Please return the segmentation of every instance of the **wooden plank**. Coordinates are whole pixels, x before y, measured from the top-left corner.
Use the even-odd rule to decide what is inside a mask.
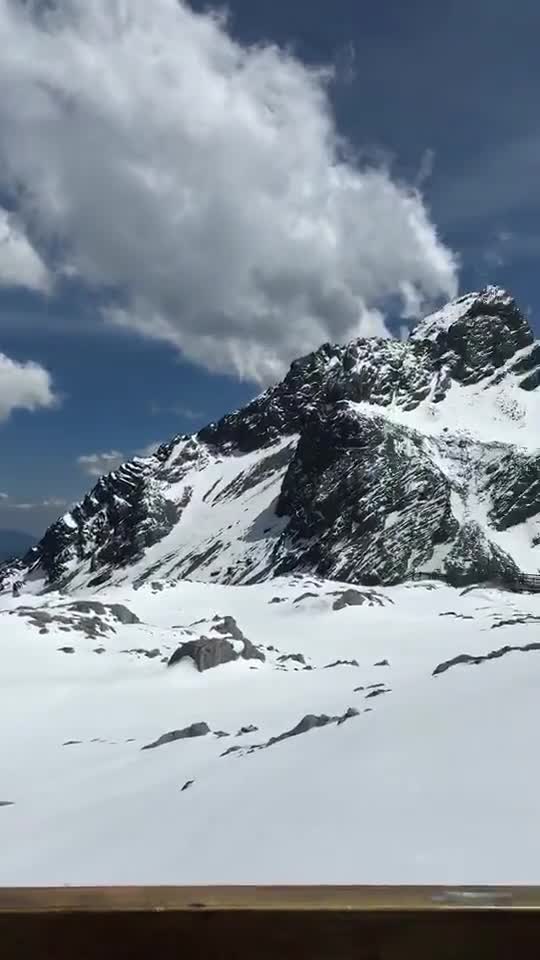
[[[479,960],[506,960],[511,956],[536,957],[540,935],[540,889],[536,887],[292,887],[91,888],[29,889],[0,889],[0,946],[2,959],[99,960],[193,958],[200,960],[382,960]]]
[[[467,910],[511,908],[515,910],[540,909],[540,887],[482,886],[459,887],[447,886],[307,886],[286,886],[148,887],[144,886],[32,888],[0,888],[0,913],[78,912],[83,911],[95,912],[235,910],[300,911],[368,910],[373,911],[406,910]]]

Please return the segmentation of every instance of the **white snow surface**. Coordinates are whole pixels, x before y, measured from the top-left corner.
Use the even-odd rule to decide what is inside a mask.
[[[66,606],[91,594],[0,596],[1,673],[0,678],[0,804],[0,836],[0,885],[314,883],[538,883],[540,867],[539,784],[533,760],[539,718],[540,650],[514,652],[477,664],[459,664],[434,677],[435,666],[461,654],[483,656],[502,647],[540,642],[540,597],[476,588],[462,592],[432,581],[368,591],[365,604],[334,611],[336,596],[350,585],[294,576],[247,587],[185,582],[113,587],[98,594],[102,603],[123,603],[142,623],[123,625],[110,615],[101,619],[110,629],[94,640],[80,628],[52,622],[45,634],[31,622],[31,610],[66,615]],[[180,629],[218,615],[233,615],[244,634],[264,651],[267,661],[240,660],[200,673],[188,659],[169,669],[164,661],[187,635]],[[307,714],[342,716],[349,706],[361,712],[339,725],[335,722],[251,753],[242,750],[220,757],[228,747],[261,744],[293,727]],[[140,748],[166,733],[204,720],[213,732],[144,751]],[[301,652],[309,669],[279,656]],[[385,693],[369,698],[371,684],[384,684]],[[126,650],[161,650],[153,659]],[[240,727],[254,724],[259,730],[236,737]],[[325,667],[340,659],[359,663]]]

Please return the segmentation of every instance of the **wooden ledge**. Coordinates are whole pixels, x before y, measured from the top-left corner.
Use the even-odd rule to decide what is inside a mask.
[[[536,957],[540,940],[540,887],[348,886],[232,887],[122,887],[0,888],[0,951],[2,960],[50,960],[122,960],[180,958],[184,960],[377,960],[505,960],[512,956]]]

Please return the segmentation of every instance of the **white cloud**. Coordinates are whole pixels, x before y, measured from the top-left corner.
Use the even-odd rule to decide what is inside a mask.
[[[41,251],[54,244],[56,268],[117,294],[105,313],[108,320],[148,337],[167,341],[204,367],[266,382],[280,375],[290,360],[328,340],[344,340],[357,334],[385,333],[384,302],[397,294],[419,302],[456,293],[456,260],[439,240],[419,192],[392,180],[387,169],[356,165],[336,134],[326,89],[327,78],[274,46],[242,47],[230,38],[223,16],[196,13],[178,0],[65,0],[40,4],[0,0],[0,88],[10,94],[0,99],[0,164],[5,188],[18,191],[20,212],[30,237],[39,236]]]
[[[418,188],[422,187],[425,183],[431,179],[433,173],[435,162],[435,151],[431,148],[426,148],[423,152],[420,161],[418,172],[416,178],[416,185]]]
[[[163,441],[160,440],[149,443],[140,448],[135,451],[135,455],[141,457],[148,457],[154,454],[157,449]]]
[[[0,492],[0,501],[9,499],[9,495],[4,492]]]
[[[37,510],[45,508],[61,508],[67,505],[68,501],[62,498],[53,497],[42,500],[27,502],[22,502],[14,501],[9,503],[10,508],[24,511],[31,510]]]
[[[77,462],[88,476],[99,477],[116,469],[129,458],[121,452],[116,450],[112,450],[108,452],[96,453],[78,456]]]
[[[22,228],[17,223],[12,214],[0,206],[0,286],[19,286],[46,293],[50,287],[48,270],[39,255],[31,244]]]
[[[100,477],[108,473],[117,469],[122,464],[134,457],[149,457],[154,453],[162,441],[155,441],[128,453],[123,452],[116,450],[112,450],[108,452],[98,452],[77,457],[77,462],[86,474],[92,477]]]
[[[7,419],[14,409],[20,408],[33,411],[41,407],[49,407],[58,403],[53,391],[51,376],[48,371],[38,364],[31,362],[21,363],[13,360],[0,352],[0,421]]]

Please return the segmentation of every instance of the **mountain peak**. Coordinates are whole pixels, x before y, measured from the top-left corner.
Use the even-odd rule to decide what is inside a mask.
[[[411,339],[422,339],[437,340],[441,334],[446,334],[453,325],[459,322],[479,316],[519,316],[520,321],[528,328],[527,322],[517,306],[514,298],[503,288],[493,285],[489,285],[480,291],[470,292],[451,301],[439,310],[419,321],[412,330],[410,335]]]

